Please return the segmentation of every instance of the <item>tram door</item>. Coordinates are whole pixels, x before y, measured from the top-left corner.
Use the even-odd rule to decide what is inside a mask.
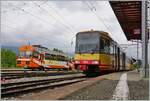
[[[117,47],[117,71],[121,70],[120,69],[120,49],[121,48]]]
[[[126,64],[126,55],[123,51],[122,56],[123,56],[122,59],[123,57],[122,62],[123,66],[123,70],[125,70]]]

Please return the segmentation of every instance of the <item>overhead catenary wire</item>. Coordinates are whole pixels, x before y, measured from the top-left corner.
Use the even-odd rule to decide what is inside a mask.
[[[42,22],[49,26],[52,28],[54,27],[52,25],[50,26],[50,23],[49,23],[45,20],[37,16],[36,16],[33,14],[29,12],[22,8],[16,7],[19,11],[20,10],[25,13],[30,15],[31,16],[37,19],[37,20]]]
[[[23,8],[15,7],[15,9],[13,9],[14,12],[15,10],[19,10],[25,13],[25,14],[27,14],[37,19],[37,20],[40,20],[41,22],[44,22],[45,24],[50,24],[46,22],[46,20],[43,20],[43,19],[35,15],[32,12],[28,12],[27,10],[23,9]],[[10,28],[16,30],[16,31],[19,31],[13,27],[9,27]],[[34,34],[29,32],[25,32],[29,34]],[[46,38],[48,38],[47,36]],[[38,40],[38,39],[35,39]],[[8,26],[7,26],[8,27]],[[59,31],[59,30],[58,30]],[[61,32],[61,31],[60,32]],[[42,37],[43,38],[43,37]],[[41,39],[41,38],[40,38]],[[45,39],[45,38],[44,38]],[[49,40],[49,39],[48,40]],[[60,42],[61,43],[61,42]]]
[[[65,28],[65,30],[72,31],[72,32],[75,32],[73,31],[73,28],[71,28],[73,26],[67,23],[68,25],[65,24],[67,22],[65,21],[65,23],[63,23],[63,22],[57,19],[56,18],[56,17],[51,14],[49,12],[42,7],[40,6],[48,2],[48,1],[45,1],[43,3],[40,4],[38,4],[32,1],[34,3],[34,5],[38,6],[42,11],[47,12],[47,14],[49,14],[51,18],[53,18],[55,21],[59,22],[59,24],[62,24],[60,25],[61,27],[63,26]],[[39,16],[37,16],[32,13],[31,13],[31,11],[29,12],[22,8],[16,7],[18,9],[22,10],[24,12],[30,14],[32,16],[36,17],[37,19],[42,20],[44,23],[50,24],[47,21],[39,17]],[[24,2],[24,5],[26,5],[26,3]],[[12,9],[14,11],[15,10],[14,8]],[[57,11],[57,15],[59,16]],[[55,11],[56,12],[56,10]],[[62,18],[64,20],[64,19]],[[63,25],[61,26],[61,25]],[[53,27],[55,27],[53,26]],[[49,6],[50,7],[50,6]],[[54,10],[54,9],[53,9]],[[69,26],[68,26],[69,25]],[[70,30],[69,30],[70,29]]]
[[[35,15],[32,13],[30,12],[32,11],[29,12],[22,8],[14,6],[16,7],[11,9],[14,11],[18,10],[17,9],[25,13],[26,14],[27,14],[35,18],[39,21],[48,25],[49,26],[51,24],[49,23],[45,20],[41,18],[40,17]],[[55,27],[51,25],[50,27],[52,28]],[[24,5],[26,4],[25,2]]]
[[[67,23],[68,25],[66,25],[69,29],[72,30],[72,33],[74,33],[75,30],[74,30],[74,27],[64,19],[62,15],[60,15],[60,13],[50,5],[48,5],[47,3],[45,3],[49,8],[51,8],[52,10],[55,11],[56,14],[57,14],[57,16],[59,16],[63,20],[63,22]],[[37,3],[33,2],[37,6],[41,8],[41,10],[44,10],[44,9],[42,9],[41,5],[38,5]],[[57,20],[57,19],[54,19]],[[59,21],[61,21],[59,20]],[[42,4],[43,5],[43,4]],[[64,24],[63,24],[64,25]],[[68,26],[69,25],[69,26]]]
[[[109,29],[106,25],[102,19],[101,21],[101,19],[97,14],[95,11],[95,8],[93,11],[93,9],[90,5],[88,1],[85,1],[85,3],[91,12],[96,16],[99,21],[99,22],[103,23],[103,24],[108,31],[109,31]]]
[[[112,31],[111,31],[111,26],[108,25],[108,24],[106,25],[104,21],[102,18],[100,18],[100,16],[97,14],[97,12],[96,12],[96,7],[90,1],[89,4],[91,4],[92,8],[93,8],[97,17],[99,17],[99,18],[102,21],[103,24],[109,32],[110,31],[110,34]],[[103,17],[104,17],[104,14],[103,14]],[[107,25],[108,25],[108,26]]]
[[[93,9],[94,9],[95,13],[97,13],[96,10],[97,12],[95,5],[94,7],[94,3],[93,5],[89,0],[89,5],[90,3]],[[107,24],[106,26],[105,22],[103,22],[105,25],[106,27],[108,25],[107,29],[109,29],[111,31],[112,28],[110,24]],[[104,19],[104,16],[106,18],[105,14],[102,14]],[[103,21],[103,20],[101,17],[100,19]],[[97,16],[98,16],[98,15],[97,14]]]
[[[86,4],[92,13],[98,18],[99,21],[102,22],[105,27],[109,31],[109,33],[111,33],[112,36],[112,32],[113,30],[112,30],[112,27],[108,25],[108,24],[106,25],[106,24],[102,18],[97,14],[97,12],[96,12],[97,10],[96,10],[96,7],[90,1],[87,1],[87,2],[85,1]],[[103,15],[103,16],[105,16]],[[107,26],[108,25],[108,26]]]
[[[48,15],[56,21],[58,22],[65,28],[69,31],[71,31],[72,34],[72,30],[69,30],[71,29],[60,20],[56,19],[56,17],[50,13],[40,5],[32,1],[33,3],[43,11],[47,12]]]
[[[69,25],[68,27],[72,30],[74,31],[75,30],[74,27],[75,26],[73,26],[67,21],[65,19],[52,5],[48,5],[48,3],[44,3],[53,10],[63,21]]]
[[[43,22],[52,28],[56,27],[51,25],[49,24],[51,23],[47,23],[49,22],[43,19],[38,16],[34,15],[33,13],[29,12],[22,8],[17,7],[15,6],[16,9],[20,10],[25,13],[28,14],[33,17],[42,22]],[[51,32],[50,29],[49,31]],[[25,2],[24,4],[26,4]],[[13,10],[15,10],[14,8]]]
[[[50,26],[51,28],[55,27],[51,25],[51,26],[50,25],[50,23],[49,23],[45,20],[27,11],[22,8],[16,7],[19,11],[20,10],[25,13],[28,14],[33,17],[40,21],[45,23],[46,25]],[[49,32],[50,30],[50,33],[53,31],[48,29]],[[61,33],[61,31],[57,30],[58,31]],[[49,27],[48,26],[48,28],[49,28]]]

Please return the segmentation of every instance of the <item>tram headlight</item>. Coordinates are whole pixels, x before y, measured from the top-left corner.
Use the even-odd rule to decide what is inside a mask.
[[[92,64],[98,64],[100,62],[96,61],[92,61]]]
[[[79,61],[75,61],[76,64],[79,64],[81,62]]]

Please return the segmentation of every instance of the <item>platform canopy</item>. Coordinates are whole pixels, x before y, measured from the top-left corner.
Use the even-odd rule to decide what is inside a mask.
[[[136,39],[141,40],[141,1],[109,1],[110,4],[120,24],[128,40]]]

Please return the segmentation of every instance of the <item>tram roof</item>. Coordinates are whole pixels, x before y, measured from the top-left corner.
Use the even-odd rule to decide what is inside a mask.
[[[108,33],[104,31],[95,30],[91,29],[93,30],[81,31],[76,34],[83,33],[93,32],[98,33],[103,33],[109,35]]]
[[[63,56],[67,56],[63,53],[51,50],[49,50],[49,54],[58,55]]]
[[[40,45],[33,45],[31,46],[35,47],[38,51],[47,53],[55,55],[66,56],[64,53],[51,50],[47,48]]]
[[[110,4],[120,24],[128,40],[137,39],[141,39],[141,1],[109,1]]]

